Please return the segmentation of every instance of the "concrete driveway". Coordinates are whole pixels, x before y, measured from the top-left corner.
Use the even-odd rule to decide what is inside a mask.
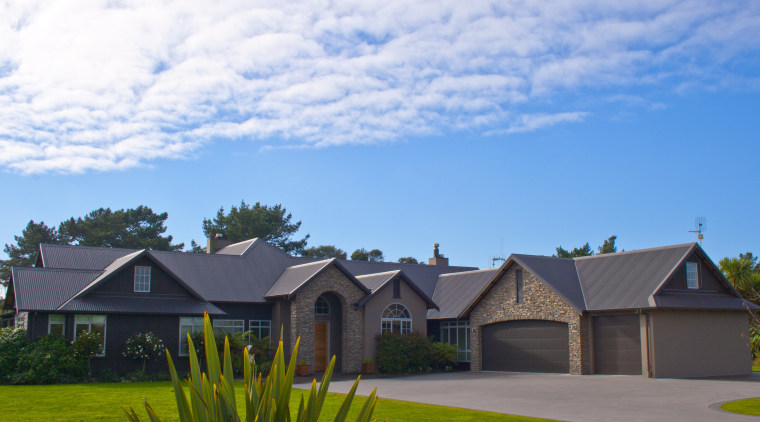
[[[760,396],[760,375],[719,379],[652,379],[636,376],[599,375],[581,376],[554,374],[475,372],[458,372],[393,378],[362,379],[357,394],[367,395],[377,386],[379,397],[400,400],[570,421],[760,421],[760,417],[744,416],[721,411],[714,404],[737,399]],[[354,380],[341,380],[331,382],[330,391],[344,393],[348,392]],[[309,388],[308,384],[301,384],[300,388]]]

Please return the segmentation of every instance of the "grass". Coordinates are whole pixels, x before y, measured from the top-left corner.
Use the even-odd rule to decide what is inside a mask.
[[[173,392],[169,382],[156,382],[154,383],[110,383],[63,385],[25,386],[0,386],[0,421],[20,420],[33,421],[127,421],[120,407],[133,406],[141,417],[146,417],[142,398],[146,397],[153,408],[166,420],[176,420],[177,416]],[[548,420],[542,419],[421,404],[384,399],[379,399],[373,416],[379,420],[396,421],[508,421],[520,422]],[[343,400],[343,395],[330,393],[327,399],[322,414],[330,417],[334,416]],[[297,410],[301,394],[299,390],[295,390],[291,399],[291,409]],[[365,397],[356,397],[352,407],[356,413],[364,403]],[[243,403],[241,382],[236,389],[238,404]]]
[[[760,398],[749,398],[751,399],[746,399],[729,402],[725,403],[721,405],[721,409],[732,412],[736,413],[749,415],[760,416]]]

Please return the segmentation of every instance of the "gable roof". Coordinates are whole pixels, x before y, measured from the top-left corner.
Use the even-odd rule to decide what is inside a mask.
[[[338,261],[355,276],[359,276],[397,270],[402,270],[405,275],[411,280],[429,297],[433,296],[437,281],[439,276],[443,274],[466,271],[478,270],[474,267],[448,266],[439,266],[420,264],[411,264],[388,262],[379,262],[340,260]]]
[[[155,313],[158,309],[162,314],[185,315],[202,315],[205,311],[212,315],[222,315],[227,314],[212,303],[199,301],[189,297],[181,297],[161,295],[142,296],[138,297],[127,295],[102,295],[91,295],[71,300],[61,306],[58,310],[76,312],[126,313],[132,314]]]
[[[400,270],[387,271],[387,272],[365,275],[355,277],[371,292],[359,301],[356,305],[363,306],[373,298],[393,280],[397,278],[401,279],[419,296],[426,302],[429,308],[439,309],[434,301]]]
[[[89,270],[51,269],[32,267],[13,267],[11,276],[13,284],[13,290],[16,309],[20,311],[55,311],[67,300],[89,284],[100,275],[101,271]]]
[[[252,245],[258,242],[264,242],[263,240],[259,240],[259,238],[255,238],[228,245],[215,252],[215,254],[230,255],[243,255],[251,249],[252,250]]]
[[[40,256],[43,268],[49,268],[87,270],[103,270],[115,260],[129,254],[140,251],[136,249],[109,248],[72,245],[43,244],[39,244]]]
[[[428,319],[436,319],[461,318],[468,307],[477,297],[494,277],[497,272],[499,272],[499,268],[488,269],[462,272],[450,274],[444,274],[439,277],[432,299],[439,307],[439,309],[429,309],[427,315]]]
[[[457,318],[464,316],[481,300],[509,267],[517,263],[529,271],[579,312],[652,308],[715,309],[759,309],[755,304],[746,303],[710,260],[697,243],[684,244],[575,258],[563,258],[516,254],[511,255],[477,296]],[[662,295],[658,292],[693,252],[697,252],[733,295],[705,294],[701,292],[687,292],[677,295]]]
[[[334,266],[339,270],[362,291],[367,295],[371,292],[335,258],[296,265],[287,268],[267,292],[265,298],[285,297],[290,298],[309,282],[330,266]]]

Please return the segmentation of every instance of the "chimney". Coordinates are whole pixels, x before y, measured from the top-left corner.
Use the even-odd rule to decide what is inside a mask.
[[[207,241],[206,254],[213,254],[225,247],[231,244],[232,242],[224,238],[224,236],[220,233],[208,238]]]
[[[445,258],[442,254],[439,253],[439,244],[435,242],[434,247],[434,256],[428,260],[428,264],[430,265],[445,266],[449,266],[448,259],[449,258]]]

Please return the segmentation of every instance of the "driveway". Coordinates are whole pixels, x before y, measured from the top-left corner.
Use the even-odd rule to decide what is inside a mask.
[[[367,396],[376,386],[379,397],[391,399],[570,421],[760,421],[760,417],[738,415],[718,410],[712,404],[738,399],[760,396],[760,375],[715,379],[653,379],[636,376],[603,375],[579,376],[556,374],[478,372],[457,372],[394,378],[378,378],[364,379],[360,382],[358,394]],[[349,391],[354,380],[340,380],[331,382],[330,391],[344,393]],[[300,384],[300,388],[309,388],[309,384]]]

